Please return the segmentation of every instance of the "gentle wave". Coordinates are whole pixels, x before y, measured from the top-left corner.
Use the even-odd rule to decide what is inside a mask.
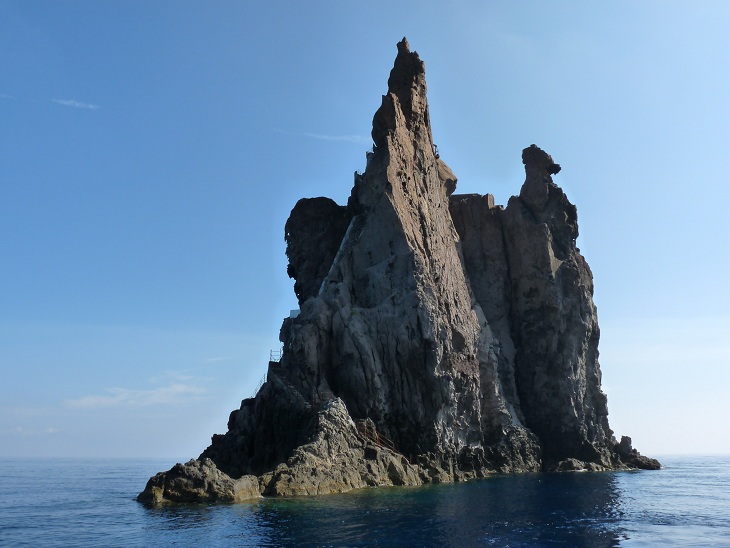
[[[662,471],[504,475],[462,484],[401,488],[364,489],[345,494],[293,499],[267,499],[236,505],[173,505],[154,508],[139,504],[134,499],[150,475],[173,464],[159,460],[25,459],[0,459],[0,544],[16,546],[142,546],[161,545],[198,546],[360,546],[383,545],[418,546],[579,546],[599,547],[626,546],[730,546],[730,457],[664,457]]]

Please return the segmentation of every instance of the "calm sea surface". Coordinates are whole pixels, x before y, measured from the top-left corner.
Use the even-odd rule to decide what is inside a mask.
[[[150,509],[133,500],[151,475],[174,464],[165,460],[78,460],[0,459],[0,546],[358,546],[381,545],[420,546],[730,546],[730,457],[663,457],[664,470],[652,472],[576,473],[500,476],[463,484],[402,488],[367,489],[347,494],[295,499],[263,500],[237,505],[177,505]]]

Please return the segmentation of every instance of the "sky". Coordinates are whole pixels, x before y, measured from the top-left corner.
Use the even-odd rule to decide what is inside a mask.
[[[426,64],[434,142],[459,179],[457,193],[490,193],[504,205],[525,180],[520,151],[535,142],[563,166],[555,179],[578,209],[581,250],[593,271],[601,334],[600,357],[612,428],[646,455],[730,453],[730,261],[728,228],[730,115],[730,4],[723,1],[510,2],[270,1],[0,1],[0,457],[157,457],[185,460],[199,455],[214,433],[225,433],[229,413],[254,393],[266,370],[270,350],[278,348],[280,321],[298,306],[286,268],[284,225],[292,206],[302,197],[327,196],[345,204],[357,169],[363,171],[373,115],[385,92],[398,41],[405,35]]]

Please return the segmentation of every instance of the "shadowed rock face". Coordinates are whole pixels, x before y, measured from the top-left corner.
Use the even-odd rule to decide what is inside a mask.
[[[289,260],[288,275],[295,280],[294,290],[301,305],[306,300],[317,295],[321,285],[331,266],[352,216],[347,208],[339,205],[329,198],[320,197],[309,199],[303,198],[295,206],[285,226],[285,239],[287,243],[287,255]]]
[[[591,272],[575,244],[578,233],[576,210],[552,178],[561,168],[535,144],[522,151],[527,176],[519,196],[512,196],[506,208],[495,206],[491,195],[453,195],[457,177],[435,153],[428,111],[424,64],[403,39],[380,107],[374,115],[372,135],[375,145],[363,174],[357,174],[347,207],[323,198],[299,200],[286,225],[287,256],[301,310],[298,317],[285,319],[280,336],[285,351],[281,361],[270,363],[266,382],[255,397],[243,401],[240,409],[231,413],[226,435],[217,435],[200,457],[206,466],[184,465],[152,478],[140,500],[165,500],[166,474],[174,478],[173,498],[188,500],[196,495],[180,495],[181,475],[207,473],[216,480],[196,488],[212,501],[209,485],[223,485],[222,501],[240,498],[234,479],[258,477],[261,494],[309,494],[344,491],[355,487],[460,480],[500,471],[655,468],[660,464],[638,454],[627,437],[616,443],[608,424],[606,399],[601,390],[597,348],[599,337]],[[377,437],[363,438],[352,420],[365,420],[377,430]],[[382,445],[379,436],[388,437],[395,445]],[[220,481],[221,474],[235,483]]]
[[[545,465],[552,466],[567,458],[576,458],[609,468],[616,465],[613,434],[608,425],[606,398],[601,391],[597,349],[599,334],[595,307],[592,301],[593,290],[592,273],[575,244],[578,233],[576,209],[550,177],[561,169],[544,151],[533,145],[523,150],[526,178],[519,196],[512,196],[506,209],[493,206],[493,199],[476,195],[452,197],[452,215],[461,239],[466,268],[474,294],[498,343],[495,348],[503,387],[516,415],[540,440]]]

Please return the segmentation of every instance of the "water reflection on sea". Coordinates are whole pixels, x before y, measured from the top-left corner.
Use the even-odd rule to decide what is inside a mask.
[[[293,499],[267,499],[236,505],[172,505],[148,508],[133,500],[151,472],[169,465],[147,461],[91,460],[40,461],[0,460],[0,544],[19,546],[80,545],[130,546],[166,545],[197,546],[359,546],[382,545],[419,546],[690,546],[730,546],[730,458],[726,457],[664,458],[665,469],[654,472],[580,473],[508,475],[453,485],[432,485],[416,488],[389,488],[367,489],[345,494]]]
[[[364,545],[374,544],[428,546],[510,545],[514,546],[565,543],[575,546],[617,546],[626,536],[620,524],[621,508],[618,481],[614,474],[533,474],[516,476],[502,476],[456,485],[435,485],[416,488],[393,488],[361,490],[350,494],[279,500],[268,499],[255,503],[218,508],[189,506],[171,506],[149,510],[164,528],[181,533],[180,526],[194,537],[199,533],[209,534],[210,530],[229,531],[218,538],[223,543],[262,545]]]

